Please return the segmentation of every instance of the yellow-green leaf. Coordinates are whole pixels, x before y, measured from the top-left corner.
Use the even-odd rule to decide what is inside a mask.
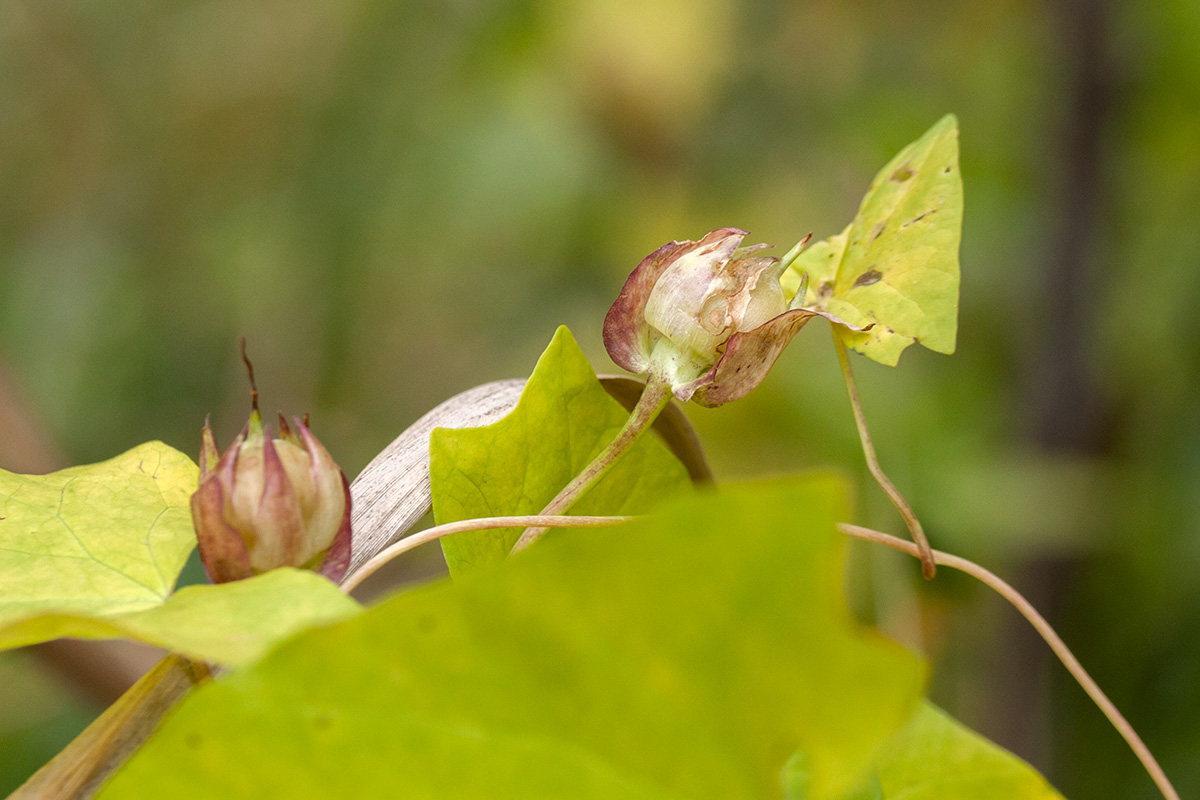
[[[0,650],[62,637],[138,639],[199,659],[231,666],[253,661],[277,641],[305,627],[346,618],[360,607],[318,574],[282,569],[253,579],[214,586],[193,586],[171,594],[180,570],[196,543],[188,501],[199,479],[196,465],[185,455],[159,442],[151,441],[105,462],[38,476],[0,472]]]
[[[433,430],[430,443],[430,469],[435,519],[438,524],[483,516],[536,514],[615,437],[630,414],[606,392],[568,329],[561,326],[538,362],[514,411],[494,424],[478,428]],[[655,435],[646,435],[624,454],[604,478],[589,490],[569,512],[575,514],[636,514],[646,512],[663,499],[690,486],[687,470]],[[442,540],[446,560],[454,576],[505,559],[521,532],[520,528],[464,533]]]
[[[958,162],[958,134],[956,117],[947,114],[918,140],[907,146],[878,173],[852,222],[844,231],[805,250],[792,262],[783,277],[785,291],[795,294],[806,271],[809,277],[803,306],[822,309],[858,326],[874,325],[869,331],[857,332],[838,327],[847,346],[881,363],[895,366],[902,351],[915,341],[942,354],[955,350],[959,288],[959,251],[962,217],[962,185]]]
[[[931,704],[926,703],[899,735],[893,751],[879,770],[878,780],[885,800],[956,800],[963,797],[975,800],[1063,800],[1039,773],[1023,761],[965,727]]]
[[[21,475],[0,470],[0,624],[43,611],[107,614],[132,611],[160,604],[170,592],[196,541],[188,501],[197,484],[198,469],[187,456],[160,442],[148,442],[108,461],[43,475]]]
[[[834,526],[847,512],[841,486],[831,478],[819,477],[686,496],[644,521],[613,529],[574,530],[545,539],[501,568],[399,594],[349,621],[299,635],[253,666],[194,691],[100,793],[102,798],[178,797],[265,800],[304,797],[373,798],[524,798],[745,800],[780,797],[783,766],[798,748],[806,753],[808,800],[834,800],[859,784],[918,706],[924,669],[916,656],[855,624],[842,598],[844,539]]]
[[[0,625],[0,650],[63,637],[90,639],[125,638],[139,640],[195,659],[228,666],[239,666],[255,661],[277,642],[305,628],[343,620],[359,612],[362,606],[342,593],[331,581],[310,571],[286,568],[274,570],[253,578],[216,585],[185,586],[161,603],[139,611],[101,616],[76,613],[48,612]]]

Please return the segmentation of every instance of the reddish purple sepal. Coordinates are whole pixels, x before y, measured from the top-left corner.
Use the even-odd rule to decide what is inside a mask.
[[[749,331],[735,333],[727,340],[724,351],[714,366],[704,375],[690,383],[675,389],[674,394],[681,401],[693,400],[706,407],[714,407],[739,399],[747,394],[762,382],[786,346],[813,316],[820,316],[856,331],[862,329],[826,312],[815,309],[792,309]]]
[[[337,584],[345,577],[350,564],[352,551],[351,498],[348,482],[343,473],[342,480],[345,498],[345,508],[342,523],[328,552],[323,563],[318,572]]]
[[[240,533],[224,521],[223,512],[224,499],[220,483],[216,478],[209,476],[191,497],[191,509],[201,560],[212,583],[222,583],[251,577],[253,574],[246,545]]]

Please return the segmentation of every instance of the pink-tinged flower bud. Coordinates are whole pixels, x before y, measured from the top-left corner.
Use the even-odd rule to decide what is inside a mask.
[[[746,233],[733,227],[712,231],[699,241],[672,242],[651,253],[631,273],[604,323],[604,342],[613,361],[628,370],[667,383],[676,397],[683,401],[693,399],[705,406],[716,406],[743,397],[763,380],[783,349],[812,316],[822,316],[856,330],[860,329],[824,311],[791,306],[780,284],[781,260],[755,255],[769,244],[738,249]]]
[[[349,486],[341,470],[301,420],[294,417],[295,433],[280,414],[280,439],[271,439],[256,407],[248,423],[228,450],[220,458],[207,420],[202,435],[200,486],[190,501],[202,561],[213,583],[243,579],[284,565],[315,570],[337,582],[344,576],[350,561],[351,534]]]

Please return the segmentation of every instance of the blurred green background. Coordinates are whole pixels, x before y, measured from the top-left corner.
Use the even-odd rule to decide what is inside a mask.
[[[847,223],[876,169],[948,110],[960,116],[966,205],[959,352],[948,359],[913,347],[895,370],[854,359],[883,465],[921,513],[934,544],[984,562],[1030,594],[1146,740],[1185,797],[1200,793],[1200,322],[1200,2],[1030,2],[695,0],[228,0],[94,3],[64,0],[0,2],[0,376],[12,397],[0,448],[7,469],[96,461],[155,437],[191,453],[209,411],[223,445],[244,422],[248,398],[235,342],[247,336],[267,409],[312,413],[316,431],[351,476],[416,417],[452,394],[487,380],[526,375],[558,324],[569,324],[599,371],[614,371],[600,343],[601,319],[629,270],[655,246],[733,224],[785,249],[808,232],[824,238]],[[931,696],[972,726],[1028,758],[1071,798],[1150,798],[1155,791],[1128,749],[1019,617],[971,582],[948,574],[925,586],[913,562],[858,548],[848,583],[861,613],[935,662]],[[827,330],[815,323],[797,338],[764,385],[744,401],[716,410],[689,408],[721,480],[833,465],[859,486],[860,521],[900,533],[902,526],[866,476]],[[0,656],[0,791],[14,787],[96,713],[91,701],[47,672],[45,652]]]

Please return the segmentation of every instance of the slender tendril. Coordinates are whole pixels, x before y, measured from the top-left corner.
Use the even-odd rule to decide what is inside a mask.
[[[987,569],[964,558],[934,550],[932,556],[938,564],[961,571],[979,580],[1007,600],[1035,629],[1074,678],[1125,740],[1144,767],[1166,800],[1179,800],[1179,796],[1153,755],[1133,728],[1099,687],[1044,617],[1015,588]],[[838,524],[839,530],[846,535],[901,551],[920,559],[922,555],[917,545],[894,536],[870,529],[848,524]]]
[[[503,516],[469,519],[435,526],[403,538],[382,550],[343,580],[340,585],[343,592],[348,594],[386,563],[418,546],[453,534],[470,531],[535,525],[546,527],[599,527],[617,525],[637,518],[629,516],[566,516],[526,515],[522,516]]]
[[[564,513],[613,466],[617,459],[627,451],[650,426],[667,405],[672,396],[669,386],[664,382],[651,378],[625,424],[615,438],[541,511],[541,515],[555,515]],[[536,525],[525,530],[512,549],[511,554],[515,555],[534,543],[545,534],[548,526]]]
[[[881,469],[867,425],[856,383],[846,348],[835,326],[831,326],[834,343],[853,413],[865,459],[871,475],[889,498],[903,519],[917,547],[922,564],[922,571],[926,579],[932,579],[936,572],[936,562],[922,526],[911,506],[891,481]]]

